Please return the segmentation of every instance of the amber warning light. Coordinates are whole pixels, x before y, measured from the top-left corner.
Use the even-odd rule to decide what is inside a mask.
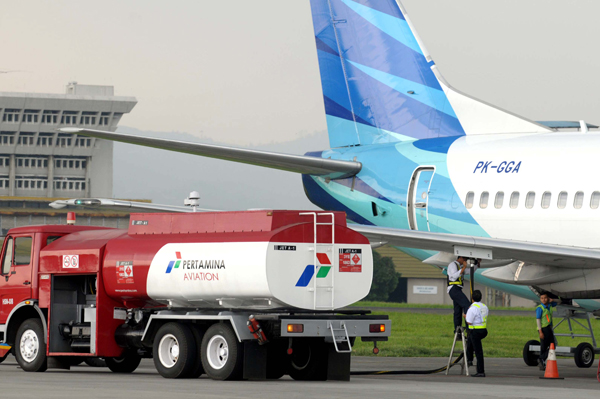
[[[288,324],[287,327],[287,331],[290,333],[303,333],[304,329],[304,328],[303,324]]]
[[[369,332],[372,333],[380,333],[385,332],[385,324],[370,324],[369,327]]]

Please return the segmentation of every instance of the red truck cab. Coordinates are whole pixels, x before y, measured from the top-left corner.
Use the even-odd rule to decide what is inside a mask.
[[[31,226],[14,228],[10,230],[4,240],[0,257],[1,261],[0,278],[0,361],[6,357],[14,344],[17,331],[24,321],[30,319],[38,319],[41,323],[46,337],[48,309],[39,306],[39,269],[40,251],[49,244],[66,235],[79,231],[105,229],[104,227],[64,225],[44,225],[42,226]]]

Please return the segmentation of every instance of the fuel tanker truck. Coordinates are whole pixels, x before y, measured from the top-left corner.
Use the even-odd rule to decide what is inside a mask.
[[[387,341],[391,326],[387,316],[374,316],[365,311],[349,311],[341,309],[365,297],[370,290],[373,271],[372,251],[368,239],[347,227],[344,213],[258,210],[241,212],[132,214],[128,230],[88,226],[56,225],[21,227],[10,229],[2,246],[0,286],[0,360],[12,352],[23,371],[39,372],[52,368],[67,368],[88,358],[103,358],[111,371],[119,373],[134,372],[142,358],[152,358],[158,372],[165,378],[194,378],[204,373],[213,379],[274,379],[287,374],[298,380],[349,380],[352,346],[356,338],[374,342],[374,351],[378,352],[377,341]]]

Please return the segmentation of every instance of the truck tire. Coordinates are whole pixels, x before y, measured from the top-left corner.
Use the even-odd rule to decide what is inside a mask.
[[[242,378],[243,368],[243,351],[242,346],[232,328],[227,324],[221,323],[217,323],[208,328],[202,340],[201,353],[201,358],[204,369],[206,373],[211,379],[218,380],[237,380]]]
[[[24,321],[19,327],[17,331],[14,350],[17,361],[19,365],[23,370],[31,372],[44,372],[47,368],[46,347],[44,341],[44,330],[41,320],[37,318],[32,318]]]
[[[112,372],[117,373],[131,373],[136,370],[139,365],[141,361],[141,357],[134,351],[126,351],[121,358],[105,358],[106,365]]]
[[[189,378],[194,370],[197,349],[194,337],[190,328],[184,324],[171,322],[165,324],[159,328],[154,338],[153,351],[153,357],[155,366],[160,375],[166,378]]]
[[[194,355],[194,366],[189,376],[191,378],[197,378],[201,376],[205,372],[203,367],[202,362],[201,350],[202,340],[206,331],[206,327],[199,325],[193,325],[190,327],[196,344],[196,351]]]
[[[539,355],[538,355],[534,353],[529,350],[530,345],[540,345],[540,342],[536,340],[529,340],[525,345],[523,349],[523,358],[526,365],[529,366],[533,367],[538,365],[538,363]]]
[[[588,368],[592,366],[594,362],[595,355],[594,350],[591,344],[587,343],[580,343],[576,348],[574,354],[574,358],[576,365],[580,368]]]
[[[328,353],[328,348],[323,340],[315,339],[299,339],[294,341],[292,346],[293,350],[292,354],[290,358],[289,373],[290,377],[296,380],[310,380],[315,381],[327,379]]]

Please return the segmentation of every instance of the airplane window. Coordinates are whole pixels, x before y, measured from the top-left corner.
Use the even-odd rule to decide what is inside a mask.
[[[533,207],[535,199],[535,192],[528,192],[525,203],[526,208],[530,209]]]
[[[499,209],[502,208],[503,204],[504,194],[502,191],[499,191],[496,195],[495,200],[495,204],[494,202],[495,208]]]
[[[557,205],[559,209],[564,209],[566,206],[568,196],[567,192],[563,191],[564,192],[560,192],[559,195]]]
[[[487,192],[483,192],[481,193],[480,202],[480,208],[484,209],[487,208],[489,197],[489,193]]]
[[[582,208],[584,193],[581,191],[577,191],[574,198],[574,203],[573,205],[575,209],[579,209]]]
[[[545,209],[549,208],[551,199],[551,192],[544,192],[543,196],[542,197],[542,201],[541,205],[543,209]]]
[[[465,204],[465,205],[467,209],[471,209],[473,207],[474,197],[474,193],[472,192],[468,192],[466,197]]]
[[[600,201],[600,192],[596,191],[592,193],[590,204],[590,208],[592,209],[596,209],[599,207]]]
[[[510,208],[514,209],[518,207],[519,200],[519,196],[520,196],[519,192],[514,192],[511,194],[510,203]]]

